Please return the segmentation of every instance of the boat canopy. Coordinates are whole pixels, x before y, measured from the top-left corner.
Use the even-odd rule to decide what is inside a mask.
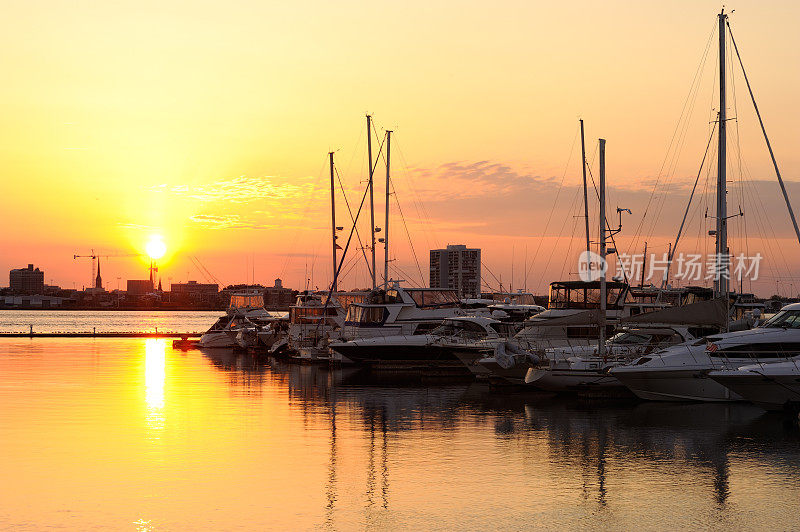
[[[671,307],[637,315],[622,319],[622,323],[654,324],[697,325],[704,325],[724,327],[728,320],[728,313],[727,302],[722,297],[707,301],[700,301],[688,305]]]
[[[579,281],[558,281],[550,284],[548,309],[595,309],[600,307],[600,281],[585,282]],[[628,292],[628,284],[609,280],[606,284],[607,294],[607,309],[620,309],[624,306]]]
[[[446,289],[433,289],[423,288],[421,289],[405,289],[408,294],[413,300],[417,307],[437,307],[442,308],[457,307],[461,304],[456,290]]]

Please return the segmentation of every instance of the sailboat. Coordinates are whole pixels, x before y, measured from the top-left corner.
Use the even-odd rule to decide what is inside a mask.
[[[800,344],[793,342],[794,336],[785,334],[775,338],[771,325],[765,328],[715,335],[693,342],[679,345],[636,359],[629,365],[614,368],[609,371],[641,399],[673,401],[721,401],[742,400],[733,387],[726,387],[708,376],[712,370],[733,369],[746,364],[775,362],[800,353]],[[730,255],[727,240],[728,233],[726,135],[726,36],[730,35],[734,50],[739,61],[772,161],[797,237],[800,242],[800,232],[757,105],[728,22],[728,16],[723,9],[718,15],[719,53],[719,115],[716,129],[718,138],[716,228],[716,276],[714,284],[714,296],[728,300],[732,297],[729,287],[730,264],[723,259]],[[768,337],[770,348],[765,349],[762,344]]]

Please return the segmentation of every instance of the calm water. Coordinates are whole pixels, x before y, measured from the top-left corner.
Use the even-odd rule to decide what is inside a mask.
[[[35,332],[90,332],[94,330],[98,332],[152,332],[156,330],[163,332],[205,332],[225,311],[69,311],[5,310],[0,312],[0,332],[29,332],[31,324]]]
[[[794,423],[746,405],[593,404],[533,395],[492,393],[482,385],[402,386],[367,380],[354,371],[260,362],[225,351],[174,351],[169,341],[154,339],[0,339],[0,527],[18,530],[46,528],[148,530],[203,529],[486,529],[515,530],[525,528],[675,529],[681,527],[721,529],[800,528],[800,433]]]

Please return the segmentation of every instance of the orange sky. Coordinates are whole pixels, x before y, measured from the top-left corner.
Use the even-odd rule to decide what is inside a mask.
[[[714,3],[550,2],[408,2],[397,4],[354,2],[288,4],[275,2],[110,2],[91,6],[42,1],[7,5],[2,25],[0,159],[5,230],[0,233],[0,271],[32,262],[46,270],[46,281],[79,288],[89,282],[89,264],[71,258],[92,249],[121,254],[142,251],[151,234],[161,234],[169,248],[161,269],[164,282],[203,278],[187,257],[196,256],[225,284],[254,279],[268,284],[277,276],[299,289],[313,268],[313,285],[324,286],[330,279],[327,151],[334,150],[351,201],[357,203],[366,169],[364,113],[373,112],[378,128],[397,131],[393,155],[397,193],[426,281],[428,249],[456,242],[483,248],[483,263],[508,286],[514,257],[514,286],[542,290],[548,281],[573,273],[582,234],[575,195],[580,169],[576,136],[578,116],[586,119],[588,152],[596,173],[596,138],[608,138],[609,206],[633,209],[617,242],[620,250],[639,251],[645,239],[660,254],[674,235],[706,142],[713,111],[714,42],[702,74],[680,153],[659,172],[720,6]],[[791,196],[800,198],[800,156],[797,152],[800,39],[794,27],[800,8],[795,2],[736,2],[731,22]],[[732,212],[743,202],[750,236],[745,244],[740,227],[732,227],[734,249],[761,249],[772,269],[754,288],[765,294],[795,292],[791,278],[800,256],[741,77],[737,71],[729,115],[738,117],[744,173],[752,178],[751,196],[730,202]],[[392,213],[394,274],[419,283],[419,275],[397,208]],[[143,259],[117,258],[102,264],[107,286],[147,275]],[[700,251],[713,246],[702,224],[705,206],[699,202],[685,245]],[[366,285],[366,269],[357,263],[343,285]],[[738,150],[732,149],[731,181],[739,180]],[[658,193],[638,230],[656,178]],[[383,201],[382,169],[375,197]],[[339,196],[340,224],[348,226]],[[530,275],[522,275],[527,250]]]

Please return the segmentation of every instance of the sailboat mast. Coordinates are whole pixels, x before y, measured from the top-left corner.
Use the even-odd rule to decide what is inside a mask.
[[[384,290],[388,290],[389,268],[389,222],[390,200],[390,159],[391,137],[392,131],[387,131],[386,144],[386,185],[385,208],[384,241],[385,260],[384,271]]]
[[[582,166],[583,188],[584,212],[585,224],[586,252],[590,251],[590,239],[589,224],[588,203],[587,186],[586,163],[585,149],[584,128],[584,123],[583,119],[580,119],[581,149]]]
[[[726,37],[725,24],[726,16],[723,9],[718,16],[719,50],[719,117],[718,140],[717,197],[716,240],[716,255],[715,292],[716,296],[727,297],[729,291],[728,284],[729,268],[727,236],[726,159],[726,84],[725,53]]]
[[[605,260],[606,254],[606,215],[605,180],[606,176],[605,171],[605,139],[599,139],[599,209],[600,213],[599,220],[599,253],[602,260]],[[598,356],[605,357],[605,335],[607,304],[607,295],[606,272],[604,269],[600,278],[600,314],[598,322],[599,328]]]
[[[375,269],[376,265],[375,244],[375,231],[374,208],[373,182],[374,172],[374,168],[372,158],[371,133],[371,116],[367,114],[367,136],[368,154],[369,176],[368,186],[370,202],[370,221],[371,225],[370,229],[371,237],[371,250],[372,266],[371,271],[372,289],[376,289],[376,280]]]
[[[329,152],[330,179],[331,189],[331,197],[332,237],[332,288],[333,292],[337,292],[337,253],[336,230],[335,201],[334,158],[334,152]]]

